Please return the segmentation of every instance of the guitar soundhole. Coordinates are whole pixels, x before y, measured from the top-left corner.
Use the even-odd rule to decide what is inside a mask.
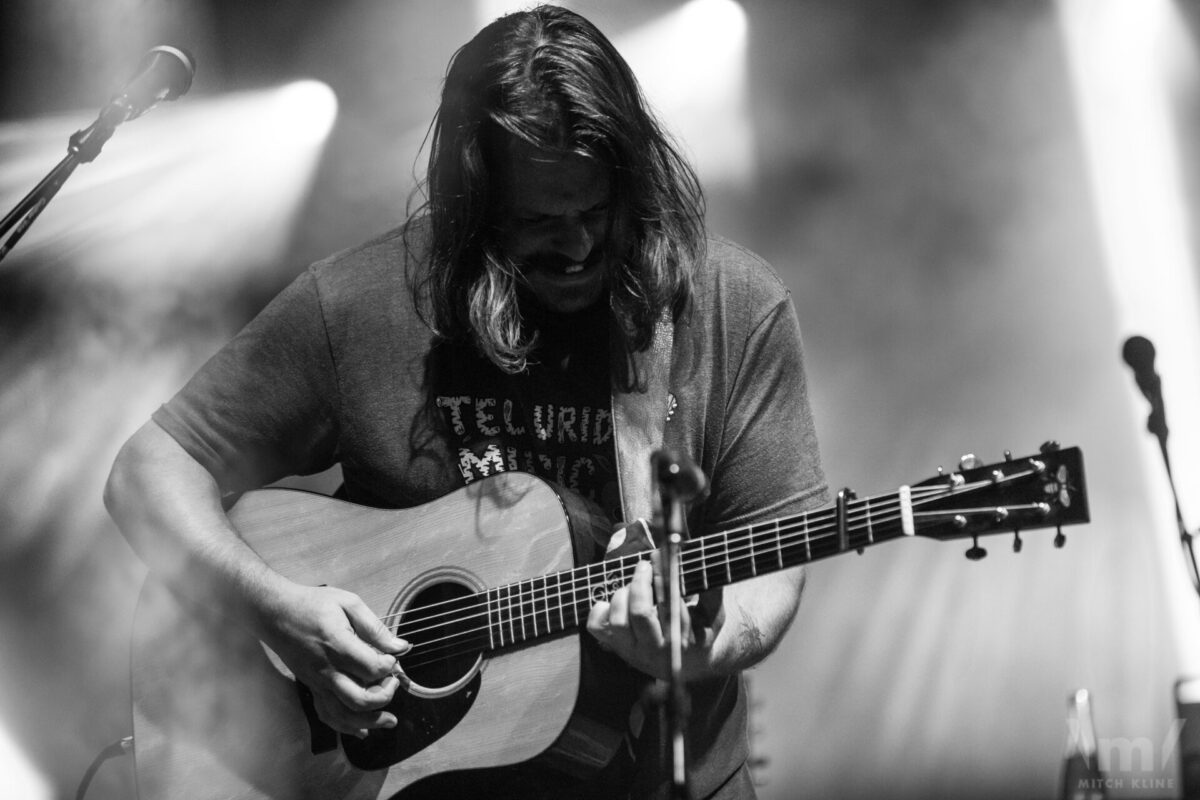
[[[469,673],[478,662],[480,653],[488,644],[486,621],[486,607],[474,589],[459,583],[447,581],[431,585],[416,594],[406,608],[395,632],[413,645],[412,651],[400,658],[401,667],[412,682],[427,690],[436,690],[452,686]]]
[[[476,667],[488,642],[486,622],[486,604],[473,588],[454,581],[446,581],[421,588],[406,605],[395,628],[396,634],[413,644],[412,649],[398,660],[410,684],[399,689],[387,709],[397,717],[398,725],[393,729],[374,729],[364,741],[347,735],[340,738],[349,763],[360,769],[378,769],[397,763],[429,746],[455,727],[469,712],[480,691],[481,673]]]

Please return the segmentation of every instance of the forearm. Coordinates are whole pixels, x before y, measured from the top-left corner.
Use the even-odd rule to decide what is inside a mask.
[[[124,445],[115,462],[105,489],[105,505],[129,543],[157,577],[183,595],[209,608],[216,602],[218,612],[257,631],[270,598],[286,585],[286,580],[268,567],[239,536],[222,509],[220,492],[212,476],[155,423],[149,422]]]
[[[700,601],[691,613],[696,642],[685,652],[684,670],[686,678],[693,679],[729,674],[747,669],[759,663],[776,648],[790,625],[798,608],[805,580],[804,569],[796,568],[729,585],[717,592],[701,596]]]
[[[306,587],[291,581],[271,569],[239,535],[224,512],[218,486],[209,473],[152,421],[136,433],[119,453],[105,489],[105,503],[124,535],[158,578],[202,608],[211,608],[243,627],[272,648],[313,693],[319,717],[340,732],[362,735],[369,729],[397,725],[396,715],[381,710],[390,702],[398,685],[395,655],[408,649],[355,594],[333,587]]]

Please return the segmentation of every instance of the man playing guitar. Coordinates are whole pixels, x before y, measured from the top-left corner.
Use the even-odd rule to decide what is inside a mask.
[[[496,19],[453,56],[433,126],[421,207],[395,230],[309,267],[125,444],[112,470],[105,501],[121,529],[156,577],[181,597],[213,608],[267,646],[310,693],[316,718],[341,734],[360,737],[395,728],[408,643],[355,593],[337,585],[308,585],[283,575],[244,539],[226,512],[229,498],[288,476],[342,466],[341,498],[372,508],[410,509],[504,473],[530,472],[593,502],[616,524],[650,516],[648,455],[663,446],[691,455],[710,480],[710,491],[688,513],[692,536],[807,510],[826,501],[794,307],[783,284],[765,262],[737,244],[706,233],[698,179],[651,113],[627,64],[595,26],[569,10],[543,6]],[[746,694],[739,675],[774,650],[797,610],[804,578],[798,567],[700,593],[688,607],[683,673],[692,698],[687,744],[695,797],[753,797],[747,765]],[[658,715],[633,710],[629,749],[585,779],[535,761],[473,770],[455,784],[457,796],[653,796],[667,785]],[[585,628],[605,650],[647,677],[665,678],[665,639],[649,561],[609,596],[590,605]],[[468,571],[476,554],[462,547],[455,557]],[[411,791],[448,792],[423,779]],[[339,538],[331,531],[327,551],[337,554]]]

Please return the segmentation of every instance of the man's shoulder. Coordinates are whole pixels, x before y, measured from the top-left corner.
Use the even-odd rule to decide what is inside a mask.
[[[393,297],[398,293],[408,294],[410,282],[414,280],[424,262],[427,251],[427,238],[422,225],[410,223],[390,230],[352,247],[340,251],[310,265],[307,271],[323,303],[356,303]]]
[[[359,244],[337,252],[313,264],[309,269],[319,281],[334,280],[351,278],[360,280],[371,276],[397,273],[403,276],[415,265],[421,262],[427,249],[427,232],[422,220],[417,220],[394,228]]]
[[[348,323],[357,319],[357,325],[371,319],[388,319],[392,324],[419,325],[419,315],[413,305],[412,282],[417,279],[426,251],[426,238],[423,228],[410,224],[390,230],[360,244],[333,254],[309,266],[301,279],[309,282],[327,323],[337,325],[339,320]]]
[[[788,288],[776,271],[767,260],[748,248],[732,240],[711,233],[706,240],[706,256],[694,274],[695,288],[699,297],[707,298],[715,302],[727,302],[735,297],[742,298],[753,306],[774,306],[788,297]]]

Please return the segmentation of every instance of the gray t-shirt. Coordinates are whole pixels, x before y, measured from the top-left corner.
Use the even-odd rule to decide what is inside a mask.
[[[411,249],[401,228],[309,267],[154,415],[155,420],[216,477],[224,492],[245,491],[290,475],[311,474],[341,463],[346,500],[382,507],[409,507],[441,497],[465,483],[463,441],[454,433],[450,403],[436,397],[471,396],[436,391],[432,333],[414,310],[406,277],[420,265],[419,235]],[[827,496],[808,399],[798,323],[786,288],[764,260],[725,239],[709,238],[706,261],[695,268],[693,303],[675,327],[669,386],[671,398],[663,444],[692,457],[710,480],[709,492],[688,514],[692,536],[798,513],[826,502]],[[748,753],[745,690],[738,676],[694,683],[688,743],[694,791],[700,798],[714,791],[742,766]],[[640,740],[635,794],[661,792],[666,777],[657,747],[661,732],[651,714]],[[503,396],[485,395],[500,405],[486,405],[485,429],[503,420]],[[488,470],[528,469],[519,457],[488,459]],[[598,405],[590,400],[575,403],[577,428],[581,409]]]

